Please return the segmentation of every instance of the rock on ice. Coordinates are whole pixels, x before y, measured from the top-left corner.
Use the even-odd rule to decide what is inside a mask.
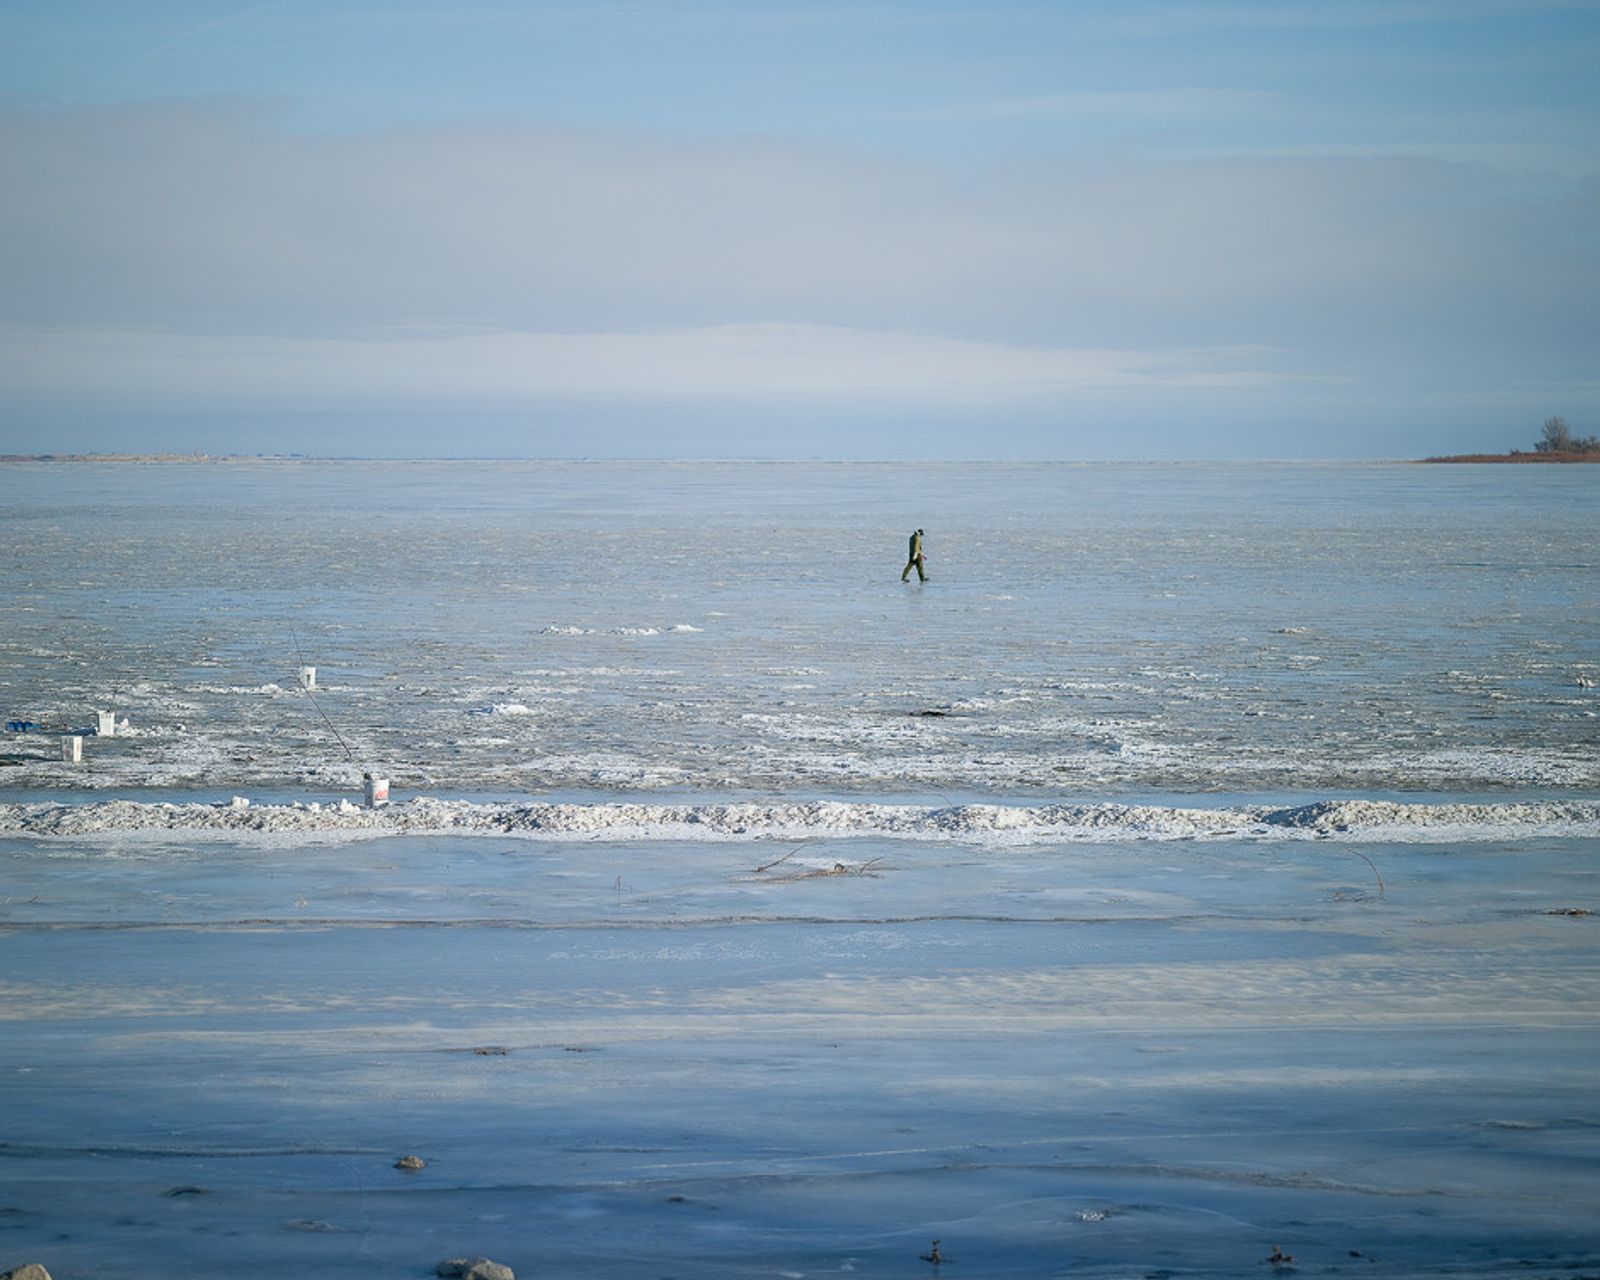
[[[438,1264],[437,1273],[440,1277],[458,1278],[462,1280],[515,1280],[515,1274],[510,1267],[482,1257],[449,1259]]]

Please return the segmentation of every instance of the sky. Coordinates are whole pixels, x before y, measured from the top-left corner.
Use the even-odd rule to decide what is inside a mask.
[[[1581,435],[1600,429],[1600,0],[1105,0],[731,0],[535,2],[0,0],[0,452],[295,452],[357,456],[999,458],[1383,458],[1532,446],[1544,417],[1562,414]]]

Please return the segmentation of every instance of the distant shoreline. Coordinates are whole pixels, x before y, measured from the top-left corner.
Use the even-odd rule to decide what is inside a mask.
[[[308,461],[313,459],[303,454],[242,454],[212,455],[200,453],[92,453],[46,454],[0,454],[0,463],[206,463]]]
[[[1600,463],[1600,451],[1562,452],[1558,453],[1516,452],[1505,454],[1472,454],[1429,457],[1418,461],[1425,463],[1539,463]]]
[[[770,458],[636,458],[459,456],[373,457],[350,455],[274,454],[138,453],[0,453],[0,464],[98,464],[165,465],[264,464],[347,462],[691,462],[746,462],[767,464],[853,462],[869,465],[885,465],[892,459]],[[1403,465],[1446,463],[1600,463],[1600,451],[1589,452],[1480,454],[1434,456],[1421,459],[1344,459],[1353,463],[1384,463]],[[1090,459],[989,459],[1004,465],[1044,464],[1066,466],[1127,463],[1154,465],[1190,462],[1242,463],[1256,461],[1274,464],[1299,462],[1320,463],[1330,459]],[[960,465],[983,460],[973,459],[927,459],[937,464]]]

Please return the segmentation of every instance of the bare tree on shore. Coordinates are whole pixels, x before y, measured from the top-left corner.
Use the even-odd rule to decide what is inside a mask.
[[[1559,453],[1600,451],[1600,439],[1592,435],[1588,437],[1578,437],[1573,434],[1565,418],[1561,416],[1551,416],[1544,421],[1540,437],[1534,446],[1537,453]]]

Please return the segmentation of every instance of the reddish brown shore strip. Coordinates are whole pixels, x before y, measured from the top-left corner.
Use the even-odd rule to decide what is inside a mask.
[[[1419,461],[1429,463],[1600,463],[1600,451],[1581,452],[1488,454],[1474,454],[1430,457]]]

